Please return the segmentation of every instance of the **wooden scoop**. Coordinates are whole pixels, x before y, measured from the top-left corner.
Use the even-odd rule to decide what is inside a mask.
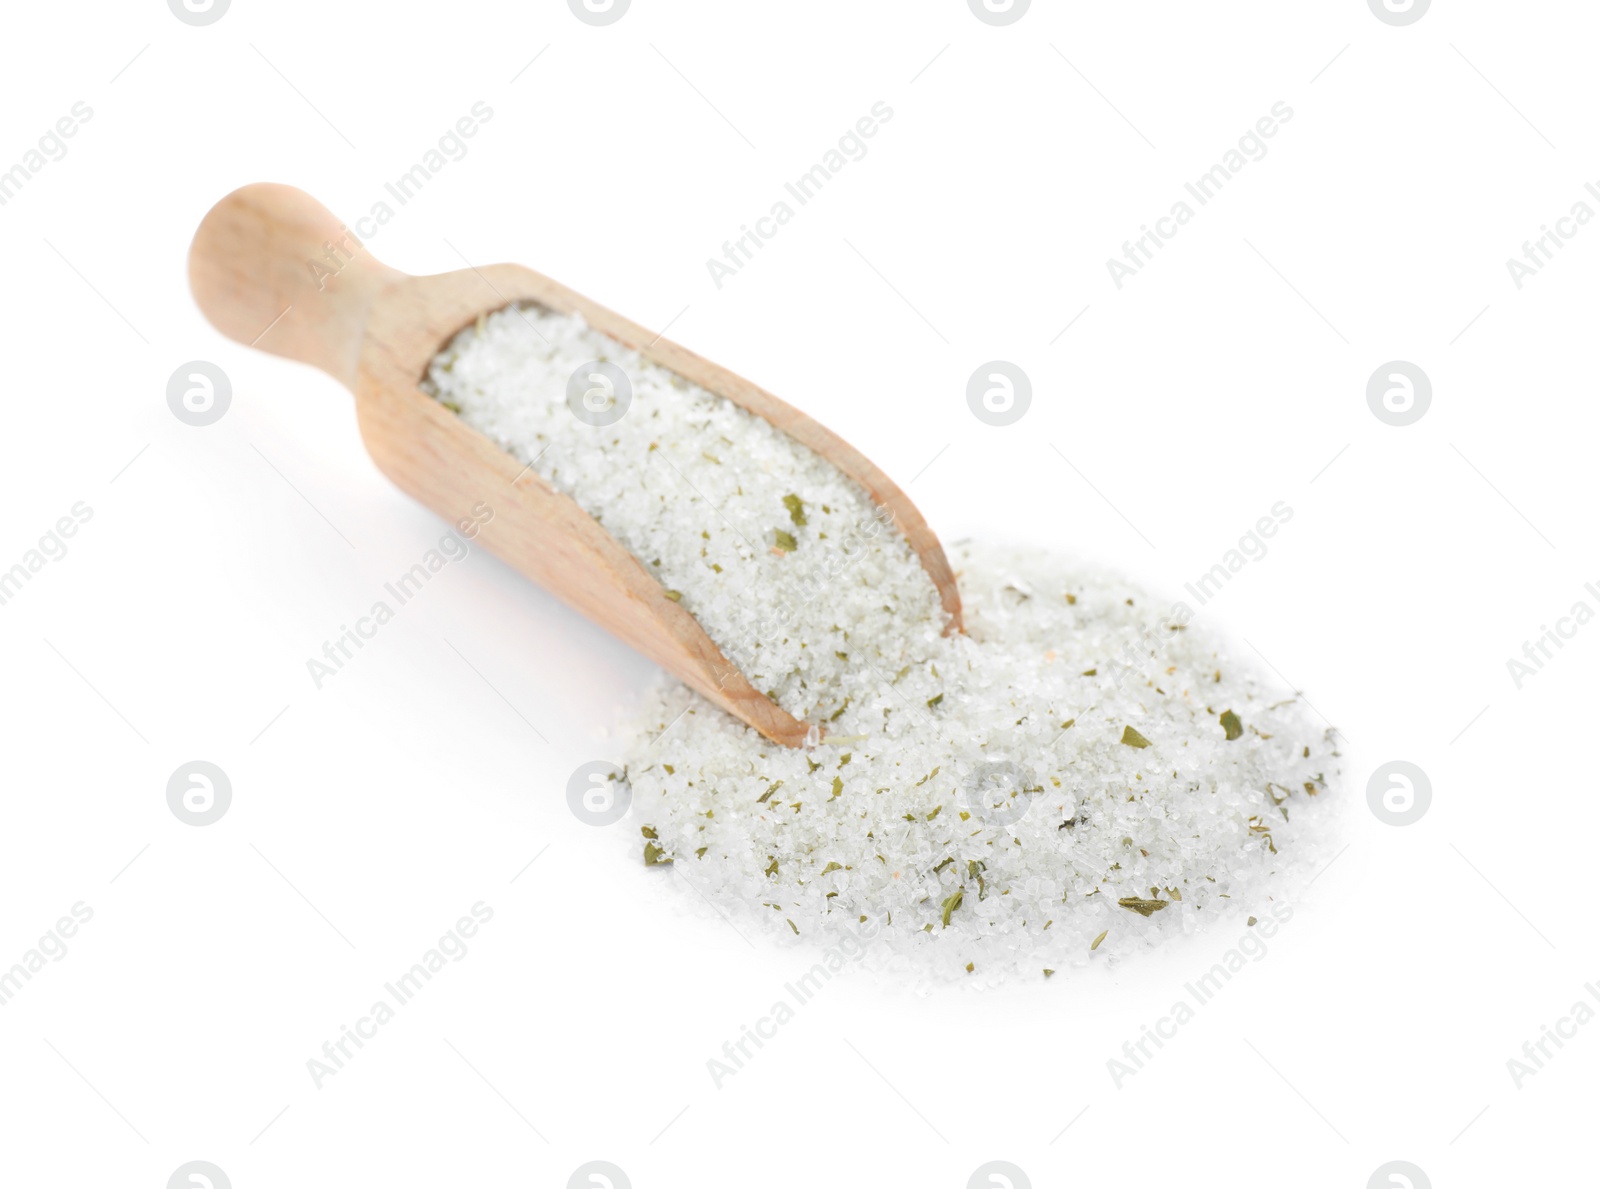
[[[378,263],[334,215],[302,191],[278,184],[254,184],[226,196],[204,217],[192,244],[189,261],[190,284],[200,309],[217,329],[238,342],[319,367],[354,392],[361,434],[375,463],[395,484],[450,522],[467,517],[475,504],[486,503],[495,511],[477,538],[509,564],[731,714],[781,745],[800,746],[810,729],[751,686],[688,611],[672,599],[648,569],[573,500],[419,389],[429,362],[451,338],[482,315],[518,302],[531,302],[560,313],[580,312],[589,325],[649,359],[773,424],[864,487],[875,503],[888,508],[939,590],[951,631],[960,630],[962,606],[944,551],[916,508],[882,471],[833,433],[770,393],[529,269],[507,263],[417,278]]]

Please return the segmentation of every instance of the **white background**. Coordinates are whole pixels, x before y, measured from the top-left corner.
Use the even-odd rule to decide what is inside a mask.
[[[555,0],[442,5],[240,0],[210,28],[183,25],[159,2],[8,6],[0,168],[10,168],[80,99],[94,117],[0,212],[7,356],[0,567],[10,567],[78,500],[94,517],[0,612],[5,775],[0,812],[0,966],[17,961],[78,900],[94,917],[0,1012],[0,1182],[161,1187],[184,1161],[213,1160],[237,1186],[461,1183],[558,1186],[585,1160],[612,1160],[638,1185],[961,1185],[984,1160],[1011,1160],[1036,1184],[1362,1185],[1383,1161],[1412,1160],[1439,1186],[1562,1183],[1592,1125],[1600,1027],[1586,1027],[1518,1090],[1505,1063],[1600,979],[1592,922],[1594,666],[1600,626],[1589,625],[1519,691],[1505,662],[1600,581],[1593,525],[1595,225],[1518,291],[1504,263],[1599,181],[1592,5],[1444,0],[1406,29],[1380,23],[1363,3],[1047,3],[1006,29],[982,25],[960,0],[791,4],[637,0],[619,24],[591,29]],[[380,259],[419,274],[508,259],[531,265],[757,381],[834,427],[903,483],[942,536],[994,535],[1120,567],[1175,598],[1280,499],[1294,519],[1201,617],[1250,644],[1344,733],[1349,844],[1258,961],[1119,1090],[1105,1065],[1238,938],[1209,934],[1144,960],[994,992],[916,995],[860,977],[835,981],[720,1091],[704,1065],[811,963],[806,952],[737,932],[637,856],[637,822],[595,830],[567,811],[564,782],[578,763],[606,756],[653,669],[485,554],[450,568],[320,692],[304,664],[445,530],[380,477],[362,451],[348,395],[322,374],[224,341],[197,314],[185,286],[188,237],[212,201],[250,180],[296,183],[348,218],[364,213],[479,99],[494,120],[371,244]],[[445,972],[319,1091],[305,1064],[479,899],[495,917]],[[881,99],[894,120],[744,271],[717,289],[704,264]],[[1120,291],[1105,264],[1281,99],[1295,115],[1239,177]],[[998,357],[1032,376],[1033,408],[1007,430],[979,425],[964,403],[968,375]],[[1398,757],[1432,777],[1432,810],[1407,829],[1380,824],[1364,803],[1367,775]],[[1366,379],[1388,359],[1414,360],[1435,386],[1422,421],[1394,429],[1367,409]],[[235,386],[226,417],[193,429],[167,409],[167,377],[194,358],[220,364]],[[168,775],[196,757],[222,765],[234,787],[227,816],[195,829],[167,809]]]

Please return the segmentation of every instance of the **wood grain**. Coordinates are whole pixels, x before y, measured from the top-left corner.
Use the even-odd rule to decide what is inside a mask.
[[[421,391],[418,385],[431,359],[452,336],[487,312],[528,301],[561,313],[580,312],[591,325],[647,358],[760,417],[832,463],[890,512],[939,590],[950,632],[962,628],[959,594],[943,549],[917,509],[880,469],[833,433],[774,395],[529,269],[507,263],[416,278],[377,262],[328,210],[293,187],[263,183],[244,187],[221,200],[200,223],[189,257],[190,284],[203,314],[229,338],[322,369],[354,392],[362,439],[378,467],[398,486],[450,522],[482,517],[473,508],[486,504],[494,513],[480,528],[478,541],[526,576],[766,737],[787,746],[801,746],[810,728],[753,688],[700,625],[627,550],[573,500]]]

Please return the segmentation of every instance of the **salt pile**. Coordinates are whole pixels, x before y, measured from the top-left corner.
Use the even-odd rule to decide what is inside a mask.
[[[676,683],[656,690],[625,758],[645,862],[671,867],[734,920],[827,945],[849,935],[873,937],[865,962],[925,977],[988,982],[1119,957],[1225,916],[1264,912],[1295,875],[1324,860],[1339,760],[1331,737],[1295,697],[1278,692],[1196,625],[1111,575],[1022,552],[962,544],[949,551],[959,576],[967,634],[945,637],[937,594],[903,536],[879,518],[865,491],[767,424],[591,330],[579,319],[524,306],[499,312],[458,336],[432,364],[425,388],[573,498],[658,574],[737,664],[792,714],[828,728],[823,744],[799,751],[772,744]],[[597,359],[618,365],[632,383],[632,407],[611,426],[586,425],[567,407],[568,378]]]

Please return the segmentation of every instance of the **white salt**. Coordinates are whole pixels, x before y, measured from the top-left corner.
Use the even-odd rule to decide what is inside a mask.
[[[459,335],[431,364],[424,388],[580,504],[672,590],[755,687],[802,721],[821,722],[878,688],[874,671],[891,674],[926,655],[946,622],[935,589],[906,540],[880,517],[864,490],[816,455],[763,421],[587,327],[583,320],[525,306],[496,313]],[[602,427],[583,423],[567,405],[567,385],[574,372],[594,361],[616,363],[628,375],[632,403],[617,423]]]
[[[431,366],[427,386],[437,398],[574,498],[655,572],[756,684],[798,717],[828,725],[824,744],[801,751],[774,745],[676,683],[655,690],[626,759],[640,844],[731,917],[791,940],[871,936],[866,963],[926,978],[984,983],[1114,959],[1226,916],[1266,911],[1292,875],[1324,859],[1339,761],[1331,737],[1292,695],[1278,692],[1203,630],[1111,575],[1039,556],[959,544],[954,549],[968,634],[947,637],[935,589],[902,536],[878,517],[865,491],[761,420],[645,360],[571,318],[527,307],[497,313],[453,341]],[[570,374],[595,359],[616,362],[632,381],[633,405],[614,426],[583,424],[565,403]]]

